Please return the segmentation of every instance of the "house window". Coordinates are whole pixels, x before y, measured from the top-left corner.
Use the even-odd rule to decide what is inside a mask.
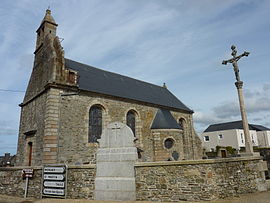
[[[96,142],[98,141],[96,140],[101,138],[102,130],[102,108],[99,106],[95,105],[90,108],[89,115],[89,133],[88,142],[92,143]]]
[[[242,132],[240,135],[241,137],[241,142],[244,143],[243,136]]]
[[[135,132],[136,126],[136,115],[134,111],[130,110],[130,112],[129,110],[126,116],[126,120],[127,124],[131,129],[135,137],[136,131]]]
[[[210,139],[209,136],[204,136],[204,140],[205,142],[209,142]]]
[[[220,134],[218,135],[219,139],[222,139],[224,137],[222,136],[224,135]]]

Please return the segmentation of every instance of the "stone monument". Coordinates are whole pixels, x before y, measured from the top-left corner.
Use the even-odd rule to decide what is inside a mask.
[[[132,130],[126,125],[122,123],[118,122],[114,122],[109,124],[102,134],[101,139],[98,140],[100,145],[97,151],[97,159],[96,166],[97,166],[95,182],[95,199],[98,200],[125,201],[132,201],[136,200],[135,172],[134,168],[134,164],[137,159],[137,150],[134,144],[134,136]]]
[[[243,88],[242,90],[243,85],[243,81],[240,80],[239,70],[238,65],[238,60],[245,56],[247,57],[249,54],[249,52],[245,52],[242,54],[237,56],[237,53],[236,46],[232,45],[231,47],[232,53],[230,54],[234,57],[228,60],[223,60],[222,63],[223,65],[227,65],[227,63],[232,63],[235,75],[236,80],[235,85],[237,89],[238,93],[240,108],[241,115],[242,119],[244,132],[245,142],[245,148],[246,152],[245,155],[251,156],[255,155],[253,151],[253,148],[250,136],[248,122],[246,114],[245,103],[244,105]]]

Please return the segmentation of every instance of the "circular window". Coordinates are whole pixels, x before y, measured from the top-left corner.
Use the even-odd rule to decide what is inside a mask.
[[[172,148],[174,144],[174,140],[170,138],[169,138],[165,140],[164,144],[165,148],[169,149]]]

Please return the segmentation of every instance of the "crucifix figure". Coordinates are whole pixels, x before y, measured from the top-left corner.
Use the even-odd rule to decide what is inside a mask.
[[[242,87],[243,87],[243,83],[240,79],[238,64],[237,65],[238,60],[244,56],[248,56],[249,54],[249,52],[245,52],[242,54],[238,56],[237,57],[237,53],[236,46],[232,45],[231,47],[232,51],[231,55],[234,57],[228,60],[223,60],[222,64],[225,65],[227,65],[227,63],[232,63],[236,79],[236,80],[235,84],[238,92],[240,108],[243,126],[245,139],[245,143],[246,155],[252,156],[254,155],[253,151],[253,147],[251,141],[249,130],[249,127],[247,119],[245,107],[244,102],[243,92]]]
[[[222,64],[225,65],[227,65],[227,63],[232,63],[232,64],[234,68],[235,75],[237,82],[240,82],[240,78],[238,64],[237,65],[238,60],[244,56],[248,56],[249,54],[249,52],[245,52],[242,54],[238,56],[236,56],[237,54],[236,46],[232,45],[231,47],[232,51],[231,55],[234,57],[228,60],[223,60]]]

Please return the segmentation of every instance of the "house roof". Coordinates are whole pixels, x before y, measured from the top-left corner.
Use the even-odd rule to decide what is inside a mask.
[[[242,121],[232,121],[234,122],[230,122],[215,124],[211,125],[203,132],[210,132],[226,130],[237,129],[243,129],[243,126]],[[249,124],[249,130],[253,130],[260,131],[270,130],[270,129],[267,128],[263,126],[259,125]]]
[[[256,131],[270,131],[270,129],[261,125],[257,125],[251,124],[254,129],[256,129]]]
[[[125,98],[157,105],[172,108],[186,111],[190,113],[194,112],[185,105],[166,88],[145,82],[138,80],[125,76],[100,69],[87,65],[69,59],[65,59],[65,64],[66,68],[71,69],[77,71],[79,76],[78,83],[79,89],[82,90],[94,92],[117,97]]]
[[[152,124],[151,127],[151,129],[180,129],[180,125],[177,122],[172,115],[169,110],[163,109],[159,109],[156,114]]]

